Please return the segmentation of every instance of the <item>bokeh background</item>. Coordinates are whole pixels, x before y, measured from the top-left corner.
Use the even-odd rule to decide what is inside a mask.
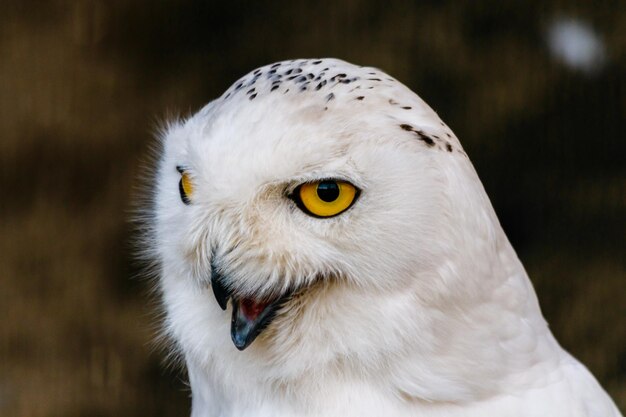
[[[132,259],[132,228],[128,221],[142,167],[159,120],[196,111],[247,71],[273,61],[301,57],[338,57],[360,64],[380,67],[419,93],[457,133],[478,170],[504,227],[533,279],[545,314],[559,341],[593,371],[624,411],[626,403],[626,3],[622,1],[412,1],[322,0],[314,2],[101,0],[0,1],[0,416],[188,416],[189,392],[183,371],[165,364],[165,354],[152,343],[158,324],[149,282],[139,278],[142,265]]]

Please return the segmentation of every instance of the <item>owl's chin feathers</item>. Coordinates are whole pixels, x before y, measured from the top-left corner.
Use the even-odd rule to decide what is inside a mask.
[[[229,299],[231,300],[232,308],[231,331],[231,337],[234,344],[237,349],[242,350],[246,349],[256,338],[271,322],[275,317],[278,310],[286,302],[291,298],[293,291],[290,291],[280,296],[269,299],[264,299],[260,300],[252,298],[238,296],[234,294],[224,285],[222,276],[214,270],[211,277],[211,286],[217,302],[222,310],[226,310]]]

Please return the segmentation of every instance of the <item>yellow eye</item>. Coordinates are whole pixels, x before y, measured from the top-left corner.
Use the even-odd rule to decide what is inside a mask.
[[[325,218],[335,216],[350,208],[357,196],[358,192],[355,186],[345,181],[331,180],[325,180],[309,183],[304,183],[295,190],[294,199],[301,209],[312,216]]]
[[[181,178],[179,184],[179,190],[182,201],[186,204],[190,204],[191,200],[190,199],[193,193],[193,185],[191,181],[190,175],[186,172],[182,171],[181,174]]]

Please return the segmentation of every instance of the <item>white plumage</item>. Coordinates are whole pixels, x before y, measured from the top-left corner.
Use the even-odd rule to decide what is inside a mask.
[[[376,416],[467,417],[499,416],[608,417],[621,414],[587,369],[559,347],[542,317],[532,285],[501,228],[478,177],[455,135],[416,94],[380,70],[355,66],[336,59],[287,61],[263,67],[246,76],[188,120],[171,124],[163,136],[163,150],[157,174],[152,250],[160,264],[160,285],[167,314],[166,327],[186,361],[192,390],[194,417]],[[345,210],[334,216],[316,217],[303,200],[303,184],[313,184],[323,205],[336,206],[341,183],[356,190]]]

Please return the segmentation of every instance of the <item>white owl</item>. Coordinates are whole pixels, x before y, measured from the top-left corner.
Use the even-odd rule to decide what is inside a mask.
[[[188,120],[172,123],[162,135],[163,149],[157,172],[150,251],[157,260],[168,334],[175,340],[189,372],[194,417],[393,416],[438,417],[619,417],[619,411],[591,374],[559,346],[543,318],[532,285],[500,225],[484,189],[457,138],[430,107],[404,85],[377,69],[357,66],[335,59],[284,61],[254,70]]]

